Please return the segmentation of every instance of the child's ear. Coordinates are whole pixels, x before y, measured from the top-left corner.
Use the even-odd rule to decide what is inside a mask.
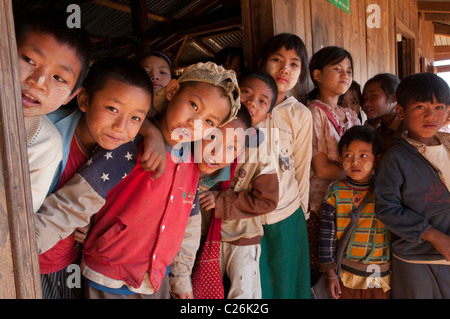
[[[81,88],[82,87],[78,88],[75,92],[70,95],[69,96],[62,104],[62,105],[66,105],[68,103],[80,92]]]
[[[314,69],[316,70],[313,70],[313,78],[316,82],[320,81],[321,73],[322,72],[318,69]]]
[[[396,105],[396,109],[397,117],[401,120],[405,119],[404,118],[405,108],[402,106],[398,104]]]
[[[80,91],[77,96],[77,100],[78,106],[82,112],[86,112],[88,105],[89,101],[89,97],[87,93],[85,88],[81,88]]]
[[[179,83],[176,79],[171,79],[173,80],[170,80],[165,89],[166,91],[166,99],[170,101],[173,97],[178,92],[180,88],[180,84]]]

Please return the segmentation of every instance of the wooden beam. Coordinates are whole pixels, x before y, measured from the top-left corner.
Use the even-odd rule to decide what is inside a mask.
[[[450,22],[450,14],[446,13],[427,13],[426,11],[425,16],[425,20],[429,21],[440,22]]]
[[[199,48],[207,54],[211,56],[212,57],[214,56],[216,52],[206,44],[205,43],[200,37],[196,36],[190,38],[197,44]]]
[[[183,36],[191,36],[205,34],[209,32],[213,32],[219,30],[226,30],[236,26],[241,26],[241,19],[240,12],[236,12],[235,10],[228,10],[200,17],[191,17],[193,18],[175,20],[164,29],[150,30],[144,34],[144,39],[166,38],[170,35]]]
[[[450,45],[445,45],[447,46],[435,46],[435,61],[439,61],[446,60],[450,59]]]
[[[102,6],[121,11],[129,13],[131,13],[131,7],[123,4],[108,0],[94,0],[91,2]],[[171,19],[154,13],[148,12],[147,13],[147,17],[150,19],[155,20],[160,22],[169,23],[173,20]]]
[[[173,67],[177,67],[183,50],[188,40],[188,37],[184,37],[180,44],[178,46],[172,59],[172,64],[175,66]]]
[[[445,12],[450,13],[450,2],[434,1],[418,1],[418,7],[419,11],[424,12]]]
[[[434,23],[434,34],[450,37],[450,25],[442,24],[438,23]]]
[[[450,65],[442,65],[444,66],[439,66],[435,67],[436,71],[436,73],[450,72]]]
[[[16,41],[15,37],[13,13],[11,0],[0,1],[0,121],[0,182],[3,186],[0,191],[0,299],[29,299],[42,298],[38,256],[35,239],[34,216],[32,206],[27,149],[21,98],[21,92]]]
[[[204,0],[200,2],[197,5],[192,8],[181,17],[185,18],[195,16],[197,16],[204,12],[209,8],[219,2],[219,0]]]
[[[147,15],[146,13],[147,9],[146,4],[147,6],[147,0],[131,0],[130,3],[132,22],[133,33],[139,37],[139,40],[141,40],[142,34],[147,31],[149,27]],[[149,41],[139,41],[136,45],[135,52],[136,54],[140,54],[144,52],[150,48]]]

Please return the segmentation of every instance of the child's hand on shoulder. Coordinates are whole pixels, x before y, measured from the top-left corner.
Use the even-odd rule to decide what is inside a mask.
[[[164,141],[162,134],[157,127],[149,121],[145,120],[140,132],[144,137],[144,149],[140,157],[141,165],[145,171],[154,172],[151,176],[152,179],[157,179],[164,173],[166,161],[166,153]]]
[[[203,210],[207,211],[215,208],[215,197],[212,191],[206,191],[199,194],[199,202]]]

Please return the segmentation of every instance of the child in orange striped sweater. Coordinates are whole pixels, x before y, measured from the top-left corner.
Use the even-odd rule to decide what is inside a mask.
[[[350,223],[352,209],[361,204],[362,200],[368,193],[369,188],[373,186],[374,180],[373,171],[381,153],[381,138],[375,130],[366,126],[354,126],[347,131],[341,139],[338,146],[340,157],[340,162],[347,174],[347,178],[331,185],[323,203],[320,231],[320,248],[319,252],[320,272],[326,272],[328,291],[333,298],[352,299],[378,299],[389,298],[390,276],[390,246],[389,231],[378,219],[375,213],[375,196],[372,192],[366,206],[362,210],[357,224],[344,250],[340,272],[338,272],[335,257],[336,243],[342,236],[346,227]],[[339,277],[335,274],[339,273]]]

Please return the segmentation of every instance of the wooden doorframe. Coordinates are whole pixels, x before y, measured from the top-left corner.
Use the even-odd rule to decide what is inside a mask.
[[[417,46],[415,34],[404,24],[398,19],[396,19],[395,24],[396,36],[395,38],[398,44],[397,34],[401,36],[406,39],[405,44],[406,57],[408,61],[406,64],[406,68],[404,71],[403,77],[414,73],[418,70],[419,60],[418,62]],[[395,45],[396,51],[396,69],[398,73],[399,67],[399,63],[398,58],[399,54],[397,45]],[[402,74],[397,74],[400,78]]]
[[[12,0],[2,0],[0,4],[0,153],[1,161],[0,180],[4,186],[0,191],[0,299],[27,299],[42,298],[39,264],[35,238],[34,219],[32,207],[27,148],[21,101],[21,90],[12,6]]]

